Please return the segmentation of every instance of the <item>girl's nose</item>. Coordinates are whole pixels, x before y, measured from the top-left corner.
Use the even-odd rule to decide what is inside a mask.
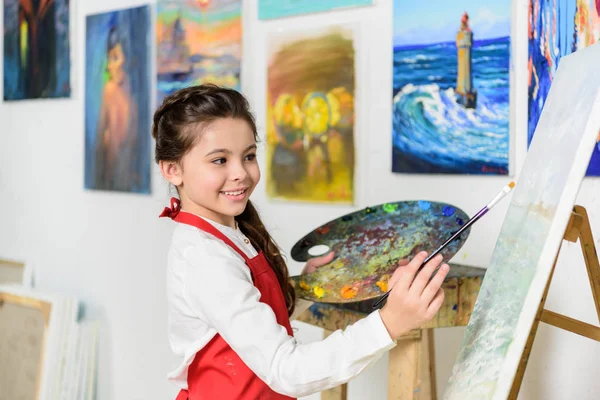
[[[248,174],[245,167],[242,163],[234,163],[236,164],[232,166],[231,175],[231,179],[236,181],[240,181],[245,179],[248,175]]]

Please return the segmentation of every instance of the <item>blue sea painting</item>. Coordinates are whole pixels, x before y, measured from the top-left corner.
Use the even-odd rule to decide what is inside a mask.
[[[47,98],[60,98],[69,97],[71,93],[70,76],[69,10],[69,0],[4,0],[4,54],[3,58],[4,74],[3,97],[5,101]]]
[[[529,77],[528,98],[529,102],[528,115],[528,146],[532,139],[554,76],[562,57],[583,48],[600,42],[600,0],[559,0],[552,2],[532,0],[529,9],[529,54],[528,71]],[[600,176],[600,132],[586,174],[588,176]]]
[[[85,188],[89,189],[141,193],[150,193],[150,50],[150,6],[143,6],[123,10],[87,16],[86,23],[85,92]]]
[[[406,0],[394,0],[393,75],[393,150],[392,171],[402,173],[457,174],[482,174],[507,175],[509,160],[509,119],[510,1],[491,2],[468,0],[450,2],[438,0],[416,3]]]

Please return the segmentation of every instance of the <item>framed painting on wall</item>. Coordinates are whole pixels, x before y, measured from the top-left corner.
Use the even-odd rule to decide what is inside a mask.
[[[273,19],[306,14],[315,13],[361,6],[371,5],[374,0],[321,0],[317,1],[313,0],[258,0],[258,18],[262,20]]]
[[[161,0],[157,4],[156,38],[157,44],[157,104],[161,103],[163,98],[177,90],[187,87],[204,83],[211,83],[237,90],[241,89],[240,83],[242,48],[242,35],[241,0],[184,1]]]
[[[87,16],[86,25],[86,48],[85,71],[86,78],[85,97],[85,188],[90,189],[150,194],[150,10],[148,6],[127,9]]]
[[[528,94],[529,109],[528,120],[528,145],[530,144],[547,97],[550,86],[562,57],[599,42],[600,38],[600,0],[559,0],[551,2],[536,0],[529,0],[529,29]],[[587,176],[600,176],[600,133],[599,131],[595,148],[586,173]]]
[[[70,97],[71,93],[70,75],[69,6],[69,0],[4,0],[4,101],[46,98],[57,98]]]
[[[271,34],[268,41],[267,114],[267,193],[269,198],[328,203],[352,203],[354,198],[354,125],[355,65],[354,30],[348,26],[335,26],[304,31]]]
[[[393,62],[392,171],[402,173],[458,174],[482,174],[507,175],[509,171],[509,108],[510,19],[511,3],[507,0],[492,2],[477,0],[464,0],[451,2],[440,0],[417,3],[407,0],[394,0]]]

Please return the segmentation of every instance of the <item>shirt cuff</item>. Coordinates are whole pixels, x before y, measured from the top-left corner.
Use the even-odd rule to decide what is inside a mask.
[[[396,341],[392,339],[381,319],[381,314],[379,314],[379,310],[376,310],[353,325],[358,329],[354,332],[359,336],[358,342],[366,354],[381,354],[395,347],[396,345]]]
[[[374,351],[387,351],[395,347],[397,343],[390,336],[381,318],[380,310],[376,310],[361,321],[368,325],[371,329],[368,330],[370,336],[368,340],[372,343]]]

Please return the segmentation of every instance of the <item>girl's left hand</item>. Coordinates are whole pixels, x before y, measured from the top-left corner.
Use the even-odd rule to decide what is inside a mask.
[[[309,259],[306,264],[301,274],[308,274],[316,271],[320,267],[325,265],[329,263],[333,260],[335,253],[332,251],[327,254]]]

